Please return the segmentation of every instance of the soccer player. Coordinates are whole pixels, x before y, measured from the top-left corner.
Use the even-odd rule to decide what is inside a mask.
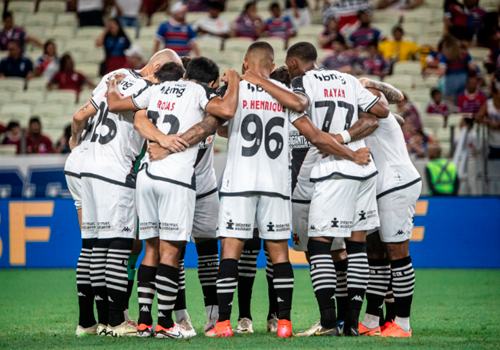
[[[308,236],[308,250],[310,258],[311,276],[321,315],[321,328],[314,335],[339,335],[334,299],[336,283],[335,269],[331,255],[331,244],[335,237],[345,238],[348,257],[347,288],[349,303],[344,328],[344,335],[358,335],[358,319],[368,281],[369,273],[366,251],[366,231],[378,227],[379,223],[375,193],[375,178],[377,171],[372,162],[367,166],[360,166],[331,155],[317,161],[312,170],[310,180],[316,184],[310,206]],[[388,108],[380,103],[378,98],[365,89],[358,80],[349,75],[337,72],[318,69],[316,63],[317,53],[313,44],[301,42],[292,46],[288,51],[286,61],[292,80],[293,93],[275,86],[265,79],[256,75],[247,77],[276,98],[288,108],[298,112],[291,115],[291,121],[306,120],[310,117],[315,126],[327,132],[340,133],[346,137],[344,141],[349,142],[346,130],[358,119],[358,107],[379,117],[386,117],[389,112]],[[365,147],[364,141],[348,143],[348,148],[354,151]]]
[[[97,331],[99,335],[109,334],[113,336],[134,336],[137,330],[126,321],[124,313],[127,303],[127,265],[135,234],[136,219],[134,193],[135,195],[135,175],[133,171],[133,164],[141,149],[144,141],[133,129],[133,114],[126,115],[110,113],[105,99],[106,89],[100,89],[85,106],[76,113],[73,119],[72,136],[75,143],[79,143],[80,131],[90,117],[99,112],[90,139],[89,147],[80,174],[82,178],[82,233],[93,235],[97,232],[98,238],[93,248],[90,266],[90,277],[98,311],[99,325]],[[120,93],[129,95],[153,83],[136,74],[126,76],[120,84]],[[160,68],[151,79],[156,82],[165,72]]]
[[[230,323],[230,317],[234,292],[238,283],[238,264],[245,241],[252,238],[256,220],[260,237],[266,240],[269,255],[273,265],[273,281],[279,308],[277,337],[289,337],[293,336],[290,317],[293,288],[293,272],[288,256],[288,240],[290,233],[288,150],[288,124],[286,120],[286,112],[283,106],[261,88],[251,83],[242,81],[240,85],[239,106],[234,118],[230,120],[228,127],[229,138],[228,159],[222,183],[218,230],[218,234],[222,243],[221,259],[217,280],[217,289],[219,305],[219,321],[216,327],[205,335],[213,337],[232,337],[233,333]],[[268,43],[257,42],[250,45],[245,56],[244,63],[245,70],[268,78],[274,67],[274,51]],[[346,147],[342,147],[328,133],[317,133],[311,128],[304,128],[304,132],[311,132],[317,135],[315,139],[328,153],[337,153],[336,149],[343,150],[346,158],[354,158],[359,156],[363,164],[368,164],[368,151],[355,153]],[[285,86],[269,79],[269,83],[276,86],[281,85],[280,90],[288,91]]]
[[[179,258],[184,247],[191,237],[196,196],[193,172],[199,147],[189,147],[183,152],[173,154],[159,161],[150,161],[149,154],[144,158],[138,178],[138,190],[137,197],[141,239],[160,238],[160,262],[157,269],[155,284],[158,294],[158,323],[155,332],[157,338],[179,338],[190,336],[173,321],[171,313],[174,307],[179,283]],[[152,142],[162,143],[164,136],[186,131],[203,120],[206,113],[227,119],[235,113],[237,102],[239,76],[235,71],[227,70],[222,79],[228,83],[228,89],[223,99],[216,95],[211,87],[201,82],[210,77],[210,84],[219,79],[218,66],[212,61],[204,57],[191,60],[184,78],[176,82],[163,83],[150,89],[146,89],[133,96],[134,109],[149,109],[137,112],[135,118],[135,127],[143,137]],[[108,92],[108,100],[112,96]],[[131,101],[124,101],[125,105]]]

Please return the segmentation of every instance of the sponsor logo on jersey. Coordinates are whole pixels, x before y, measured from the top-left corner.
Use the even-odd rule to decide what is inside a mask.
[[[339,220],[338,222],[337,218],[335,218],[330,222],[332,223],[331,227],[334,228],[338,228],[339,226]]]
[[[168,86],[169,87],[163,86],[160,91],[164,94],[171,94],[176,95],[177,98],[183,97],[182,96],[185,91],[185,87],[181,88]]]
[[[180,228],[178,223],[172,223],[160,222],[159,225],[159,230],[168,231],[179,231]]]
[[[297,131],[290,131],[289,136],[289,146],[293,149],[304,148],[308,148],[312,147],[312,143],[308,142],[306,138]]]
[[[110,222],[98,222],[97,225],[97,229],[100,230],[111,230],[112,228],[112,226]]]
[[[319,73],[315,74],[317,73],[313,74],[314,78],[315,78],[320,81],[325,81],[325,82],[329,81],[338,80],[344,85],[346,84],[344,77],[340,76],[335,75],[337,74],[331,73],[326,74],[322,73],[322,74]]]
[[[227,223],[226,229],[233,230],[234,230],[234,222],[230,219]]]
[[[249,223],[241,223],[233,222],[231,218],[230,220],[226,222],[226,229],[230,230],[245,231],[251,231],[252,229],[252,225]]]
[[[273,226],[272,222],[269,222],[268,226],[267,224],[268,230],[268,232],[274,232],[274,224]]]

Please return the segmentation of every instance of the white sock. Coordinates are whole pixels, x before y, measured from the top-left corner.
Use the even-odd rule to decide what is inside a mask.
[[[218,318],[219,314],[218,309],[218,305],[208,305],[210,306],[206,306],[206,308],[207,322],[214,318]]]
[[[367,313],[365,313],[362,323],[363,325],[364,326],[371,329],[375,328],[379,326],[379,316],[372,315]]]
[[[130,322],[128,321],[132,321],[131,320],[129,316],[128,309],[125,309],[124,312],[124,317],[125,321]]]
[[[399,325],[404,331],[410,331],[410,319],[409,317],[405,318],[396,316],[395,323]]]
[[[178,322],[183,318],[188,318],[189,320],[189,315],[186,308],[182,310],[175,310],[174,313],[176,322]]]

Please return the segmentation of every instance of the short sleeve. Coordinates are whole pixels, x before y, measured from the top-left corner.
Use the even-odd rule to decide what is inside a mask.
[[[190,40],[196,39],[196,33],[191,26],[187,26],[187,31],[189,39]]]
[[[379,97],[373,95],[370,91],[363,87],[359,80],[350,75],[346,75],[351,81],[354,84],[357,98],[357,102],[358,106],[363,112],[367,112],[379,101]]]
[[[133,94],[131,98],[133,103],[139,110],[146,109],[148,106],[150,102],[155,90],[154,86],[145,86],[145,87],[141,89],[137,92]]]
[[[374,29],[374,40],[378,41],[378,38],[379,40],[381,34],[380,30],[376,29]]]
[[[426,113],[431,113],[432,108],[431,110],[431,104],[429,103],[426,108]]]
[[[31,60],[30,59],[26,59],[26,67],[27,67],[26,71],[28,72],[32,72],[33,70],[33,65]]]
[[[458,100],[457,107],[461,110],[462,110],[464,102],[464,95],[461,95]]]
[[[199,89],[199,93],[198,91],[199,97],[199,105],[200,109],[205,110],[209,102],[214,98],[218,96],[218,95],[215,90],[208,85],[203,83],[198,83]]]
[[[162,42],[164,41],[164,37],[168,30],[167,27],[166,23],[162,23],[159,27],[156,35],[156,39],[162,41]]]
[[[106,87],[106,82],[111,74],[112,73],[107,73],[109,74],[104,75],[104,77],[102,78],[98,84],[94,89],[92,93],[92,97],[93,96],[100,90],[104,87]]]
[[[439,56],[439,66],[444,67],[446,68],[448,63],[447,59],[446,59],[445,55],[441,54]]]
[[[290,109],[288,109],[288,116],[289,122],[293,124],[295,122],[302,117],[306,115],[304,112],[297,112]]]
[[[61,74],[60,72],[57,72],[52,78],[50,82],[50,83],[54,84],[59,83]],[[97,91],[96,89],[95,91]]]
[[[103,88],[102,88],[95,93],[90,100],[90,102],[94,107],[97,111],[99,109],[99,105],[104,101],[106,95],[107,89]]]
[[[293,79],[291,83],[293,93],[299,93],[304,95],[308,98],[309,102],[310,106],[312,101],[310,96],[313,96],[313,91],[310,79],[312,79],[308,76],[306,75],[302,75]]]

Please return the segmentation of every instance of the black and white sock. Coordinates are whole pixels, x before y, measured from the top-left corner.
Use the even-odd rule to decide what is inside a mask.
[[[207,316],[207,321],[213,318],[218,318],[217,288],[216,284],[219,265],[218,244],[216,239],[214,239],[195,244],[198,255],[198,275],[203,292],[205,305]]]
[[[266,277],[268,285],[268,290],[269,308],[267,317],[267,321],[274,317],[272,316],[278,317],[278,304],[277,297],[273,281],[274,272],[273,265],[269,257],[267,249],[264,250],[266,257]]]
[[[410,314],[414,288],[415,282],[415,276],[411,258],[410,256],[399,260],[391,261],[392,283],[396,307],[396,314],[395,323],[401,326],[406,331],[410,331]]]
[[[153,322],[151,312],[155,294],[156,292],[156,283],[155,283],[157,271],[156,267],[147,266],[141,264],[138,270],[137,277],[137,284],[139,308],[139,317],[138,324],[145,324],[152,327]]]
[[[346,259],[334,263],[336,272],[337,282],[335,293],[336,300],[337,314],[337,320],[345,320],[347,312],[348,306],[347,279],[348,260]]]
[[[388,286],[390,282],[391,274],[389,261],[386,259],[368,259],[370,272],[368,286],[366,292],[367,307],[365,315],[362,322],[365,327],[372,328],[378,327],[380,323],[380,313],[383,306],[384,300]]]
[[[251,312],[251,302],[253,286],[255,279],[257,267],[257,257],[261,248],[261,239],[257,237],[246,241],[238,265],[239,274],[238,293],[239,319],[246,318],[252,319]]]
[[[274,279],[273,277],[274,288],[276,293],[279,312],[278,313],[278,318],[290,321],[291,317],[290,312],[291,312],[293,292],[294,276],[292,266],[290,262],[284,263],[278,263],[273,266],[274,270]]]
[[[109,318],[108,322],[111,327],[117,326],[125,321],[123,310],[124,311],[128,301],[127,286],[128,288],[128,275],[127,271],[128,259],[132,249],[133,243],[133,239],[115,238],[110,243],[106,261],[106,285],[108,294],[109,308]]]
[[[362,242],[346,241],[346,248],[348,256],[348,262],[347,283],[349,303],[348,304],[348,311],[345,322],[350,326],[359,324],[359,315],[363,302],[369,279],[369,268],[366,250],[366,242]]]
[[[234,293],[238,284],[238,261],[234,259],[225,259],[220,262],[217,279],[217,293],[219,309],[219,322],[230,320],[232,308]]]
[[[95,325],[96,321],[94,315],[94,294],[93,294],[90,276],[90,268],[92,253],[92,249],[97,239],[82,239],[82,247],[77,265],[76,274],[79,309],[79,325],[84,328],[87,328]]]
[[[134,254],[130,254],[128,261],[127,270],[128,279],[127,294],[126,311],[128,315],[129,304],[130,298],[132,294],[135,278],[136,272],[136,265],[139,255]]]
[[[179,269],[165,264],[159,264],[156,277],[156,283],[158,302],[158,324],[162,327],[167,329],[173,327],[174,323],[172,316],[172,311],[174,307],[178,290],[179,276]]]
[[[108,294],[106,286],[106,263],[109,246],[111,239],[98,239],[95,243],[92,249],[92,252],[90,268],[90,278],[98,315],[98,322],[104,325],[108,325],[109,315]]]
[[[176,321],[179,322],[183,318],[188,318],[189,316],[187,312],[186,300],[185,287],[185,275],[184,262],[186,247],[184,247],[181,253],[179,264],[179,277],[178,290],[176,302],[174,308],[174,312]]]
[[[393,291],[392,288],[392,273],[391,275],[391,281],[389,284],[386,294],[384,302],[385,304],[385,310],[386,312],[385,317],[384,324],[388,322],[392,322],[395,320],[396,314],[396,308]]]
[[[336,276],[335,268],[330,250],[331,248],[331,243],[316,241],[318,240],[309,239],[308,246],[308,250],[310,258],[310,274],[315,295],[319,306],[321,317],[321,325],[325,328],[331,329],[337,326],[337,322],[335,308],[335,298]]]

